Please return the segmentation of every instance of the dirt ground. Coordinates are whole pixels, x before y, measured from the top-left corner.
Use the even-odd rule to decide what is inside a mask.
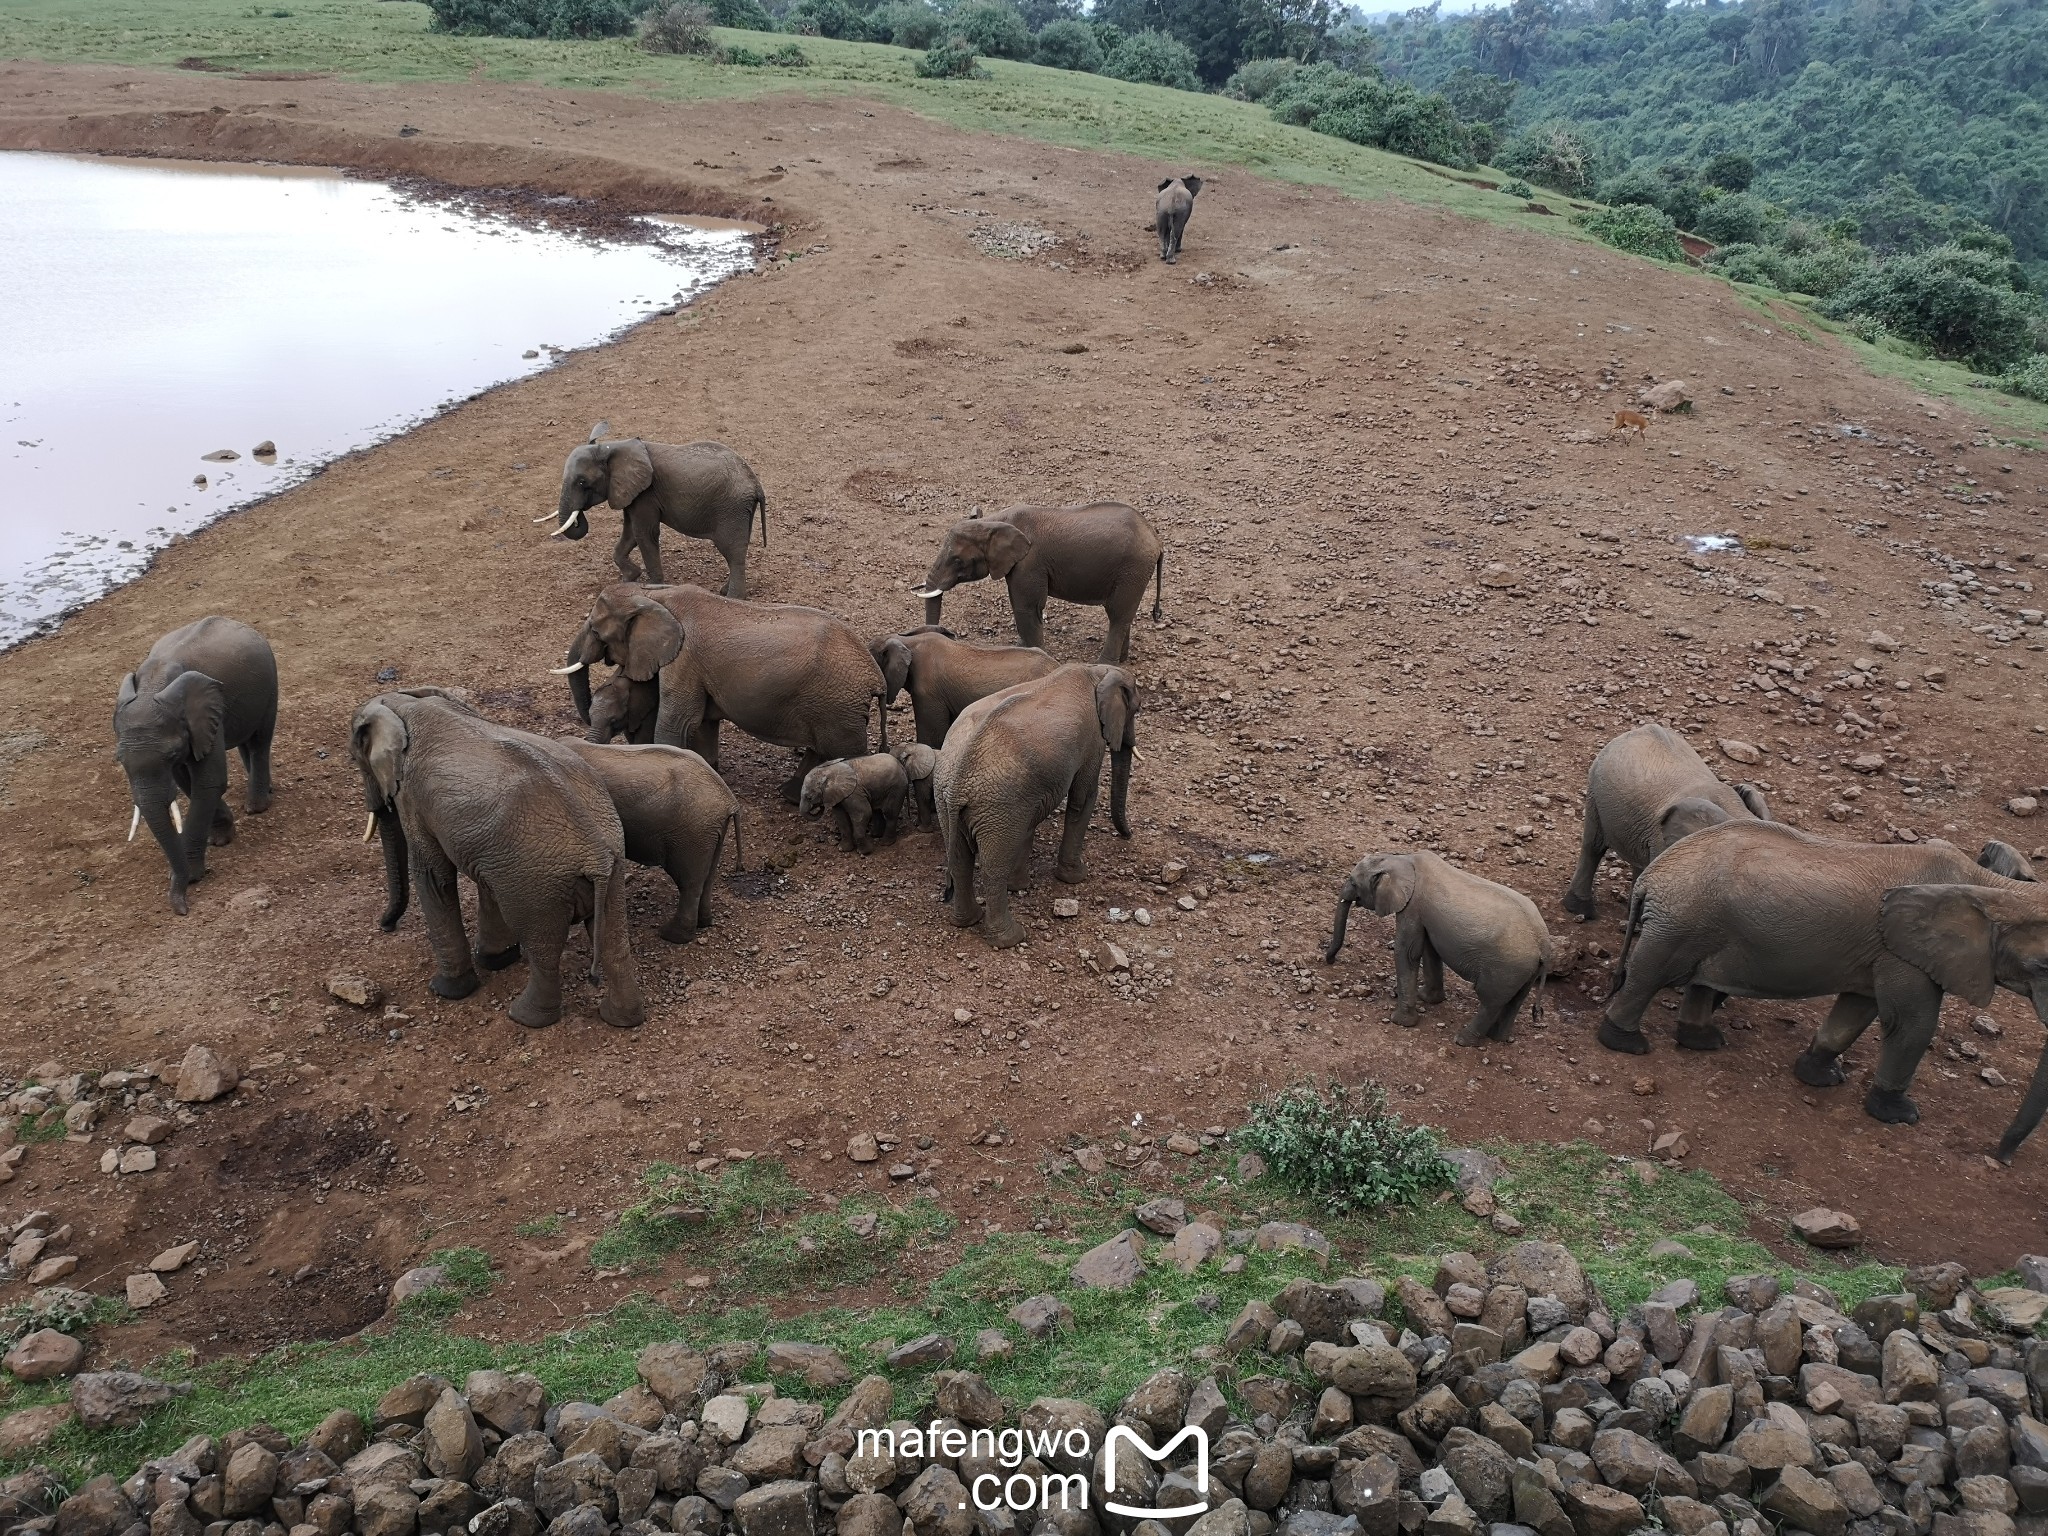
[[[1625,884],[1610,865],[1593,925],[1563,915],[1586,764],[1607,737],[1649,717],[1679,725],[1730,775],[1761,780],[1784,818],[1840,836],[2044,839],[2003,807],[2043,781],[2041,629],[2024,628],[2048,469],[1950,405],[1919,399],[1710,279],[1669,274],[1600,249],[1218,170],[1201,197],[1179,266],[1158,263],[1146,225],[1160,165],[953,130],[852,99],[671,106],[557,90],[0,66],[0,145],[331,163],[783,223],[779,255],[698,305],[461,407],[167,551],[148,576],[0,659],[0,805],[11,912],[3,1067],[127,1068],[212,1042],[252,1068],[243,1089],[164,1143],[153,1174],[102,1175],[107,1138],[30,1146],[0,1210],[54,1209],[101,1289],[177,1238],[202,1238],[201,1261],[117,1348],[222,1350],[354,1329],[380,1311],[387,1281],[425,1251],[465,1242],[506,1261],[510,1275],[470,1325],[526,1332],[642,1283],[592,1274],[583,1253],[647,1161],[773,1152],[827,1194],[886,1179],[845,1159],[851,1131],[891,1134],[971,1234],[1027,1222],[1044,1157],[1143,1118],[1154,1134],[1235,1124],[1252,1096],[1311,1072],[1375,1076],[1454,1138],[1590,1139],[1631,1156],[1671,1129],[1781,1237],[1784,1214],[1823,1201],[1853,1210],[1881,1255],[1998,1268],[2047,1239],[2048,1141],[1987,1165],[2040,1045],[2032,1013],[2002,995],[1985,1034],[1957,1001],[1919,1078],[1920,1126],[1879,1127],[1859,1109],[1874,1043],[1854,1052],[1852,1086],[1814,1094],[1789,1075],[1819,1006],[1733,1002],[1725,1052],[1679,1055],[1660,1009],[1648,1058],[1614,1057],[1591,1038]],[[381,676],[466,687],[494,717],[549,733],[577,726],[554,665],[610,566],[605,533],[567,546],[528,521],[553,505],[560,459],[599,417],[649,440],[723,439],[754,463],[770,493],[771,544],[751,564],[754,597],[827,606],[877,637],[919,622],[915,583],[949,520],[1023,500],[1128,499],[1166,535],[1165,621],[1134,636],[1143,707],[1129,844],[1096,827],[1079,920],[1054,921],[1049,834],[1041,834],[1028,946],[1001,954],[943,920],[936,833],[848,857],[774,798],[787,755],[727,733],[728,774],[745,808],[748,873],[723,882],[710,935],[678,952],[653,935],[671,897],[658,871],[634,877],[635,943],[653,1008],[637,1034],[600,1025],[587,987],[562,1025],[529,1033],[503,1017],[517,968],[459,1004],[433,1000],[418,918],[385,937],[346,721]],[[184,920],[169,913],[157,851],[124,843],[128,798],[109,746],[114,687],[159,633],[206,612],[243,617],[272,638],[285,678],[276,806],[219,851]],[[1414,1032],[1391,1026],[1390,924],[1364,917],[1337,967],[1320,963],[1336,878],[1365,850],[1430,846],[1528,892],[1586,958],[1508,1048],[1454,1049],[1463,985]],[[1648,380],[1688,380],[1698,408],[1624,439],[1607,419]],[[978,636],[1009,634],[1003,594],[984,585],[949,600],[947,622]],[[1048,647],[1092,660],[1103,616],[1058,610]],[[395,1012],[357,1012],[326,993],[338,971],[375,977]],[[669,538],[671,578],[716,582],[716,555]],[[1748,552],[1693,554],[1680,536],[1733,531]],[[562,1236],[528,1240],[514,1226],[562,1211]],[[1721,738],[1759,746],[1754,768],[1722,760]]]

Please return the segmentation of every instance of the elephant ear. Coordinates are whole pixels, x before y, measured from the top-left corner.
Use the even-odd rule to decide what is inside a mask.
[[[1413,861],[1409,859],[1388,860],[1372,877],[1371,884],[1373,910],[1380,916],[1390,916],[1402,912],[1413,898],[1416,880]]]
[[[1711,801],[1697,797],[1688,797],[1676,801],[1666,809],[1660,820],[1661,848],[1667,848],[1693,833],[1729,820],[1727,812]]]
[[[884,691],[882,701],[885,708],[893,702],[905,685],[912,662],[911,650],[900,636],[892,636],[875,649],[874,656],[884,678]]]
[[[586,443],[595,444],[611,429],[608,419],[602,419],[593,425]]]
[[[684,631],[675,616],[659,603],[645,599],[627,625],[623,655],[614,658],[626,675],[637,682],[649,682],[680,653],[685,641]]]
[[[116,718],[139,694],[139,684],[136,674],[131,672],[123,680],[117,693],[116,708]]]
[[[1993,958],[1994,921],[1981,899],[1984,893],[1970,886],[1928,885],[1891,888],[1882,895],[1880,937],[1888,952],[1921,970],[1945,992],[1956,995],[1981,1008],[1989,1004],[1997,987]]]
[[[1173,178],[1170,177],[1163,180],[1158,184],[1157,191],[1162,192],[1168,189],[1172,184]]]
[[[1196,176],[1189,175],[1181,178],[1183,184],[1187,189],[1191,197],[1199,194],[1204,184],[1202,179]]]
[[[220,750],[226,691],[219,682],[203,673],[187,670],[171,681],[157,696],[159,704],[182,722],[193,760],[210,758]]]
[[[1033,545],[1030,537],[1012,523],[991,520],[988,524],[986,544],[991,575],[1004,578],[1030,551]]]
[[[1754,817],[1760,821],[1770,821],[1774,819],[1767,799],[1761,790],[1753,784],[1745,782],[1734,786],[1736,794]]]
[[[623,511],[652,486],[653,466],[645,444],[637,439],[629,439],[606,445],[605,453],[608,470],[608,502],[615,509]]]
[[[359,709],[352,724],[351,755],[366,778],[372,810],[383,810],[391,807],[402,784],[404,755],[410,739],[402,718],[386,704],[373,700]]]
[[[1094,692],[1097,715],[1105,746],[1112,754],[1132,750],[1134,743],[1134,719],[1137,708],[1135,685],[1127,673],[1116,667],[1098,668]]]

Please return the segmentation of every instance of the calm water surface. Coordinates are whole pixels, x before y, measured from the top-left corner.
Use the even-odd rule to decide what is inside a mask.
[[[481,389],[548,367],[556,351],[590,345],[748,265],[746,234],[649,221],[655,244],[602,244],[419,203],[385,186],[314,168],[199,165],[0,152],[0,431],[0,647],[143,571],[152,552],[234,507],[288,485],[339,454],[391,436]],[[576,434],[531,447],[533,461],[551,468]],[[276,446],[270,461],[251,453],[266,440]]]

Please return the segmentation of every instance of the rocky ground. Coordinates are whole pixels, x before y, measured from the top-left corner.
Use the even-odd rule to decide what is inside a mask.
[[[1755,1204],[1761,1236],[1816,1202],[1851,1209],[1880,1253],[1993,1266],[2040,1242],[2048,1146],[1998,1171],[1984,1157],[2033,1067],[2039,1028],[2008,998],[1978,1017],[1957,1003],[1919,1081],[1920,1126],[1881,1128],[1859,1112],[1868,1045],[1846,1089],[1814,1094],[1788,1074],[1816,1006],[1734,1003],[1725,1053],[1617,1058],[1591,1039],[1625,886],[1610,869],[1592,925],[1562,914],[1585,767],[1602,741],[1644,718],[1669,720],[1801,825],[1849,837],[2041,840],[2040,455],[2002,441],[1963,411],[1858,372],[1838,347],[1710,279],[1669,274],[1611,252],[1224,171],[1209,183],[1178,267],[1148,254],[1152,164],[959,132],[848,98],[686,106],[501,85],[368,85],[0,65],[0,144],[304,160],[773,221],[771,260],[694,308],[478,400],[166,552],[147,577],[0,660],[0,813],[15,919],[0,995],[21,1142],[5,1154],[7,1220],[46,1211],[82,1281],[113,1291],[172,1247],[200,1244],[121,1348],[222,1350],[359,1328],[422,1251],[470,1243],[504,1262],[508,1277],[468,1326],[516,1333],[646,1282],[593,1272],[585,1255],[648,1164],[777,1155],[824,1196],[921,1183],[976,1232],[1028,1223],[1047,1158],[1122,1131],[1143,1148],[1233,1125],[1251,1097],[1312,1071],[1375,1076],[1458,1140],[1590,1138],[1613,1153],[1682,1155]],[[609,567],[607,538],[551,543],[529,520],[553,504],[559,459],[599,418],[655,440],[725,439],[769,487],[771,542],[751,566],[756,597],[827,605],[877,636],[917,622],[916,581],[944,524],[974,507],[1114,495],[1138,504],[1166,534],[1165,624],[1137,632],[1141,751],[1130,844],[1095,829],[1086,886],[1039,885],[1022,903],[1033,942],[1000,955],[942,921],[934,834],[854,859],[776,801],[782,754],[729,740],[750,868],[721,882],[715,929],[682,953],[653,937],[669,895],[650,871],[632,893],[650,1023],[627,1036],[582,1015],[533,1034],[502,1017],[517,970],[460,1004],[432,999],[419,926],[376,932],[382,887],[344,740],[350,710],[385,679],[466,687],[494,717],[547,732],[576,725],[553,665]],[[160,632],[209,611],[264,628],[284,671],[277,805],[216,855],[188,919],[169,914],[156,852],[133,845],[107,721],[114,686]],[[1464,986],[1413,1033],[1389,1025],[1391,969],[1370,919],[1334,969],[1319,962],[1336,877],[1367,849],[1429,846],[1532,894],[1575,958],[1546,1019],[1507,1047],[1453,1050]],[[1675,379],[1694,402],[1638,439],[1609,432],[1611,411]],[[976,588],[947,602],[949,624],[1005,635],[1002,594]],[[1101,615],[1060,610],[1047,643],[1062,657],[1093,656]],[[235,1079],[217,1098],[184,1102],[183,1065],[199,1044]],[[671,543],[677,573],[715,580],[708,550]],[[892,1149],[874,1164],[847,1155],[862,1134]]]

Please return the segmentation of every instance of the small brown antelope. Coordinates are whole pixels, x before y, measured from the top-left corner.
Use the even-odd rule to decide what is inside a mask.
[[[1613,423],[1613,431],[1632,431],[1640,435],[1646,434],[1650,419],[1643,413],[1625,409],[1614,412]]]

